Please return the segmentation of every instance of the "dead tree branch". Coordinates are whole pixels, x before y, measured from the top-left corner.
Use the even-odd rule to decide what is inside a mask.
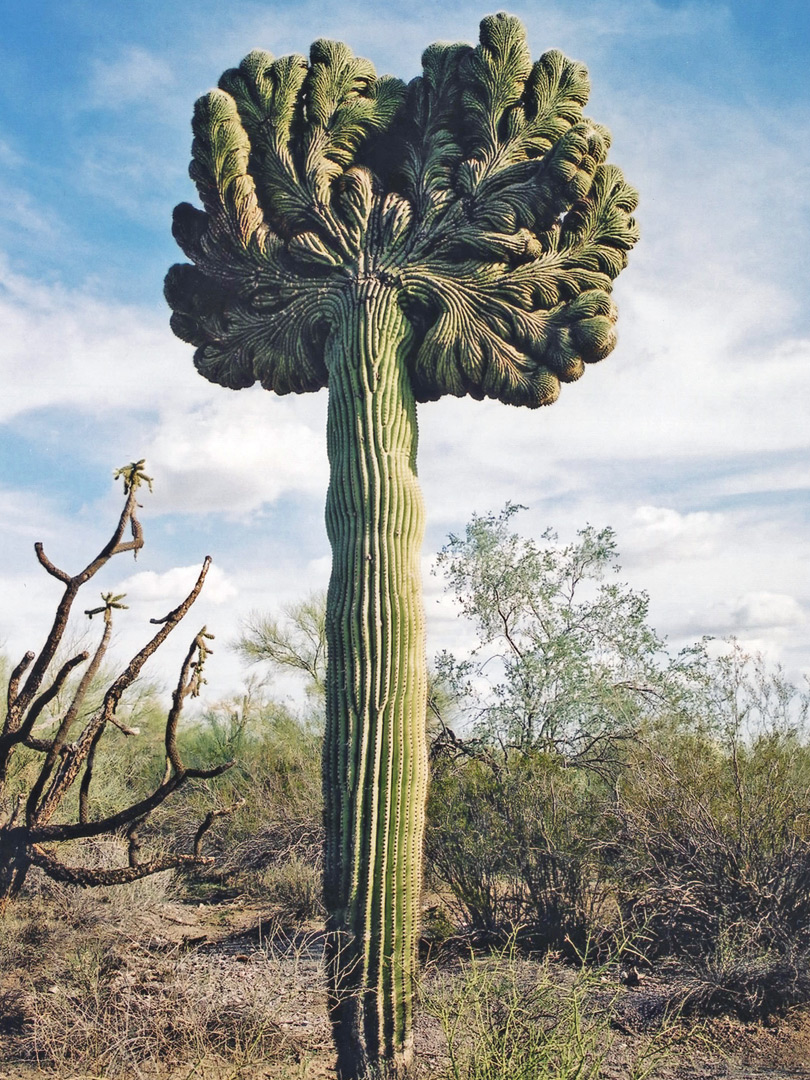
[[[152,812],[190,779],[211,779],[231,768],[232,760],[206,769],[185,767],[178,747],[177,730],[185,699],[198,695],[204,682],[202,674],[212,638],[204,626],[195,636],[184,659],[165,724],[166,772],[150,794],[115,813],[93,820],[90,796],[97,750],[105,731],[112,725],[129,737],[138,733],[115,716],[124,695],[140,674],[145,664],[187,614],[200,593],[212,560],[206,556],[195,584],[184,600],[164,617],[150,621],[160,627],[108,687],[99,706],[88,713],[77,737],[70,741],[106,654],[112,632],[114,611],[125,608],[123,595],[102,594],[102,605],[85,610],[87,617],[103,615],[103,631],[92,656],[85,651],[60,664],[54,675],[52,671],[78,591],[116,555],[131,551],[135,556],[144,543],[136,496],[142,484],[152,485],[139,460],[114,473],[124,481],[125,504],[113,534],[98,554],[75,576],[57,567],[45,554],[41,544],[35,545],[36,557],[47,573],[65,585],[49,634],[39,653],[28,651],[11,674],[7,694],[7,712],[0,736],[0,814],[12,757],[21,746],[43,755],[26,792],[18,793],[0,826],[0,910],[19,892],[31,864],[57,880],[85,886],[121,884],[167,869],[207,864],[212,861],[201,854],[201,841],[214,820],[234,808],[211,811],[198,828],[191,853],[174,853],[141,861],[139,829]],[[43,845],[124,832],[128,841],[128,867],[101,869],[68,865]],[[73,671],[86,664],[68,705],[47,736],[34,735],[34,728],[63,691]],[[78,779],[79,783],[76,820],[54,821]]]

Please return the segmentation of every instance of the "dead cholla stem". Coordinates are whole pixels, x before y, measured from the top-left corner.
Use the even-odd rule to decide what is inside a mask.
[[[186,696],[197,697],[205,680],[201,677],[205,660],[211,651],[205,642],[214,638],[203,627],[194,640],[183,662],[179,680],[173,695],[173,702],[167,721],[165,743],[167,760],[171,765],[175,773],[185,772],[178,753],[176,739],[177,724]]]
[[[39,654],[28,652],[14,670],[8,688],[7,713],[0,741],[0,783],[4,779],[9,753],[14,746],[28,737],[37,715],[31,719],[30,709],[62,641],[74,601],[80,589],[115,555],[130,551],[136,554],[144,545],[142,528],[137,518],[136,494],[140,481],[142,461],[117,471],[116,476],[124,474],[125,502],[115,530],[107,543],[91,561],[77,574],[72,576],[58,567],[46,556],[42,543],[35,543],[35,552],[38,560],[48,574],[64,584],[65,590],[58,604],[51,629]],[[39,712],[59,691],[52,685],[49,697],[39,703]],[[22,690],[20,684],[22,677],[31,668]],[[70,660],[74,666],[87,658]],[[123,539],[129,527],[131,541]],[[62,684],[69,673],[69,669],[62,675]],[[28,717],[28,723],[24,725],[23,717]]]
[[[37,815],[37,809],[45,787],[54,767],[65,747],[68,735],[78,715],[79,711],[93,680],[97,674],[108,645],[112,630],[112,619],[106,617],[103,634],[92,660],[85,670],[70,704],[50,744],[45,742],[42,747],[46,754],[39,776],[31,788],[27,802],[27,814],[29,821]]]
[[[29,651],[24,656],[20,662],[13,671],[9,680],[7,691],[7,715],[4,724],[3,735],[6,734],[9,728],[9,717],[12,706],[16,699],[18,694],[20,679],[35,658],[35,652]]]
[[[195,856],[200,858],[202,841],[205,834],[217,818],[227,815],[232,813],[246,804],[245,798],[240,798],[237,802],[228,807],[210,810],[199,827],[195,835],[193,850]]]
[[[54,880],[83,887],[106,886],[125,884],[162,871],[183,867],[210,865],[214,861],[212,857],[201,857],[191,854],[160,857],[144,863],[105,870],[68,866],[51,855],[38,845],[34,844],[29,849],[31,863],[37,866]]]
[[[95,749],[108,723],[112,723],[123,694],[135,680],[145,664],[185,615],[200,593],[211,562],[207,556],[195,585],[184,601],[163,618],[152,622],[160,625],[160,629],[136,655],[109,688],[100,707],[87,724],[78,739],[63,756],[62,762],[49,790],[37,807],[29,802],[30,810],[28,821],[29,827],[46,825],[83,767],[85,772],[80,793],[80,823],[86,823],[87,792],[92,774]],[[180,713],[174,704],[167,720],[167,745],[171,732],[175,731]],[[189,659],[187,655],[174,696],[176,698],[181,686],[185,685]],[[192,644],[189,656],[197,650],[197,644],[203,629]],[[105,619],[105,634],[110,625]]]
[[[12,755],[21,744],[44,755],[38,772],[27,792],[18,793],[6,821],[0,824],[0,911],[19,890],[31,865],[36,865],[54,879],[85,886],[122,884],[169,868],[207,864],[213,861],[201,854],[202,839],[215,820],[241,805],[209,811],[196,833],[192,853],[174,853],[141,861],[139,828],[152,812],[189,779],[212,779],[231,767],[232,761],[206,769],[185,767],[177,746],[177,728],[185,698],[199,694],[203,681],[202,672],[212,637],[203,627],[194,638],[183,662],[165,725],[166,773],[148,797],[100,820],[91,819],[90,794],[98,745],[108,725],[116,726],[127,736],[138,734],[115,716],[123,695],[138,677],[146,663],[190,609],[202,589],[211,561],[206,557],[194,586],[182,602],[163,618],[150,620],[159,629],[109,686],[100,705],[84,721],[78,737],[70,739],[94,680],[98,676],[111,636],[114,610],[124,609],[123,594],[103,593],[101,606],[85,610],[89,618],[103,614],[103,632],[92,657],[85,651],[64,662],[55,675],[46,678],[61,643],[76,594],[114,555],[129,551],[136,553],[143,545],[143,532],[137,520],[136,492],[143,483],[152,486],[140,460],[115,473],[124,480],[125,504],[113,535],[94,559],[75,577],[56,567],[44,553],[41,543],[35,546],[38,560],[48,573],[66,585],[51,629],[39,655],[28,651],[9,678],[7,715],[0,736],[0,798]],[[107,870],[68,866],[43,845],[122,832],[128,840],[128,866]],[[48,706],[58,699],[72,671],[89,660],[56,727],[46,738],[33,735],[34,727]],[[76,821],[51,823],[69,791],[80,777],[78,809]],[[123,540],[128,528],[133,539]]]
[[[141,822],[136,820],[125,832],[128,846],[128,866],[133,867],[139,865],[140,861],[140,854],[142,846],[139,830]]]

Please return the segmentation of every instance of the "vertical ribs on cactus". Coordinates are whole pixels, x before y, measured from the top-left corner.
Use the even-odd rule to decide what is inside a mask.
[[[328,597],[327,721],[323,771],[326,812],[325,896],[329,913],[330,1006],[341,1074],[345,1079],[382,1060],[395,1069],[410,1060],[427,759],[425,745],[425,651],[419,561],[424,515],[416,474],[417,404],[450,395],[492,399],[533,408],[555,402],[562,384],[575,380],[614,348],[616,313],[610,290],[637,238],[634,191],[608,162],[609,132],[583,115],[590,87],[585,67],[551,50],[532,63],[523,26],[503,12],[482,20],[479,46],[435,44],[425,49],[422,74],[407,84],[383,75],[339,42],[317,40],[306,57],[252,52],[195,105],[191,169],[204,209],[181,203],[174,213],[174,235],[190,262],[172,267],[165,280],[174,333],[195,346],[194,365],[209,380],[236,390],[258,383],[279,394],[328,389],[328,449],[331,473],[325,516],[334,559]]]

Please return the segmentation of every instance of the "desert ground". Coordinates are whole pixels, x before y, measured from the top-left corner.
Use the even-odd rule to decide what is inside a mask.
[[[182,894],[165,875],[116,890],[82,890],[35,880],[24,897],[8,908],[0,924],[0,1080],[31,1080],[40,1075],[72,1080],[106,1077],[198,1080],[320,1080],[334,1076],[322,975],[322,934],[316,919],[295,925],[251,897],[219,895],[200,900]],[[650,1076],[666,1080],[782,1080],[810,1076],[810,1010],[800,1007],[760,1025],[727,1017],[687,1018],[671,1008],[678,997],[677,976],[652,968],[630,979],[619,963],[589,972],[581,1000],[584,1076],[621,1080]],[[421,1003],[416,1038],[417,1078],[459,1078],[474,1075],[462,1049],[466,1033],[456,1031],[455,1063],[446,1034],[472,1001],[466,977],[473,962],[480,978],[502,978],[498,965],[511,967],[507,978],[532,984],[539,966],[562,1000],[575,991],[582,972],[560,960],[501,954],[472,960],[466,943],[452,939],[437,949],[425,943]]]

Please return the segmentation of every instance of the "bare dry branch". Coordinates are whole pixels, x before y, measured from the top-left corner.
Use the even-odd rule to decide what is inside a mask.
[[[99,820],[91,820],[90,793],[98,745],[108,726],[114,726],[127,735],[138,734],[115,716],[124,693],[132,685],[146,663],[185,616],[202,589],[212,559],[206,557],[193,587],[181,603],[161,619],[150,621],[160,627],[108,687],[100,706],[92,713],[76,741],[68,741],[104,657],[111,637],[113,611],[122,607],[123,594],[103,593],[101,605],[85,611],[91,617],[103,613],[104,627],[100,640],[52,736],[34,737],[33,728],[45,709],[56,700],[72,672],[90,657],[86,651],[63,663],[47,688],[41,690],[62,640],[77,593],[113,555],[143,547],[143,532],[137,518],[136,491],[143,484],[152,485],[139,460],[116,473],[123,478],[126,502],[112,537],[85,569],[73,577],[55,566],[45,554],[41,544],[36,545],[37,558],[46,571],[66,585],[41,653],[28,652],[11,674],[7,715],[0,738],[0,795],[11,756],[20,744],[45,755],[27,794],[20,795],[7,823],[0,825],[0,910],[19,891],[29,867],[35,865],[57,880],[85,886],[122,884],[167,869],[204,865],[213,861],[200,855],[202,839],[215,820],[235,808],[209,811],[195,835],[192,853],[174,853],[141,861],[139,828],[147,817],[189,779],[211,779],[231,768],[232,761],[205,769],[184,767],[177,745],[177,728],[185,698],[197,695],[204,681],[202,674],[212,636],[203,628],[193,639],[183,663],[166,722],[164,739],[168,766],[162,780],[147,797]],[[104,870],[68,865],[41,845],[112,834],[124,830],[128,840],[128,866]],[[52,818],[79,777],[78,820],[52,823]],[[29,674],[22,691],[18,687],[25,672]],[[25,824],[17,824],[24,804]],[[123,540],[128,527],[132,540]]]
[[[101,639],[93,657],[83,674],[70,705],[55,734],[48,750],[38,778],[32,787],[28,801],[28,815],[30,820],[36,820],[37,806],[54,766],[64,747],[71,728],[75,722],[82,705],[93,680],[97,674],[108,645],[112,628],[111,620],[107,619]]]
[[[49,574],[66,584],[71,583],[71,576],[66,572],[56,567],[48,558],[45,554],[42,542],[35,542],[35,552],[39,562]]]
[[[200,857],[201,845],[205,834],[210,828],[214,821],[218,818],[232,814],[236,810],[245,805],[246,799],[239,799],[237,802],[226,808],[214,809],[210,810],[199,827],[195,835],[193,850],[195,857]]]
[[[14,733],[14,742],[21,742],[30,735],[35,724],[42,712],[58,695],[72,671],[87,660],[89,653],[83,652],[70,659],[63,664],[50,687],[39,696],[31,706],[26,716]]]
[[[35,658],[35,652],[28,651],[13,671],[9,680],[7,692],[7,715],[4,723],[3,734],[7,734],[18,692],[20,679]]]
[[[98,869],[68,866],[55,858],[38,845],[34,844],[30,847],[31,862],[42,869],[54,880],[85,887],[118,885],[128,883],[162,871],[184,867],[210,865],[215,860],[211,857],[183,854],[165,856],[131,866],[109,869]]]

